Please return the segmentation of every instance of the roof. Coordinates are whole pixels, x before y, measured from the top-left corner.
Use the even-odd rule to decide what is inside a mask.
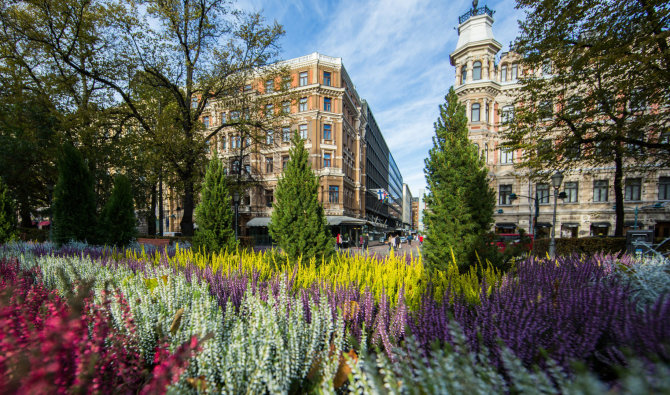
[[[256,217],[247,222],[246,225],[248,227],[267,227],[270,222],[271,218],[269,217]]]

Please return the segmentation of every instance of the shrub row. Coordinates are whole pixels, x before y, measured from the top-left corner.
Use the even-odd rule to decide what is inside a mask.
[[[584,238],[556,238],[556,252],[557,256],[564,256],[574,254],[580,255],[582,254],[591,255],[603,253],[608,254],[619,254],[626,251],[626,239],[618,237],[586,237]],[[547,256],[549,249],[550,239],[539,239],[534,242],[533,250],[533,254],[539,257],[543,257]]]

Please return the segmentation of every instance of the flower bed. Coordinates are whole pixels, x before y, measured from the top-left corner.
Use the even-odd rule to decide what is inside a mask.
[[[544,383],[558,392],[584,379],[596,387],[604,385],[593,373],[610,382],[620,375],[619,386],[629,377],[618,373],[617,366],[629,365],[649,388],[658,389],[669,383],[652,379],[651,371],[662,371],[670,360],[668,314],[670,310],[667,263],[636,262],[628,257],[618,259],[609,256],[567,257],[555,261],[527,260],[505,275],[487,268],[481,281],[474,271],[460,276],[457,271],[426,274],[419,259],[404,262],[394,257],[379,260],[342,254],[327,262],[290,265],[273,252],[225,254],[207,257],[178,247],[160,252],[147,249],[114,251],[86,246],[67,246],[58,250],[42,245],[21,244],[0,248],[0,255],[20,257],[22,269],[39,273],[38,279],[64,299],[79,284],[91,284],[92,306],[105,306],[111,328],[129,340],[142,361],[153,361],[157,350],[171,350],[177,355],[196,338],[202,340],[186,368],[172,372],[178,391],[280,392],[332,391],[336,387],[374,389],[377,381],[410,383],[432,366],[444,375],[430,380],[445,385],[451,374],[436,368],[436,364],[448,361],[482,388],[519,388],[526,379]],[[575,374],[574,362],[582,363],[591,373]],[[414,391],[407,383],[401,391]],[[642,362],[631,362],[630,353]]]

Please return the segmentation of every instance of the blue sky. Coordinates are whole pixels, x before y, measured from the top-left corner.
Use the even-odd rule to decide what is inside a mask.
[[[425,188],[424,161],[432,144],[433,125],[438,115],[438,105],[444,102],[444,97],[454,82],[454,70],[449,61],[449,54],[454,50],[458,37],[457,31],[458,17],[471,8],[471,0],[344,0],[340,1],[296,0],[273,1],[265,0],[243,0],[237,4],[244,9],[262,11],[268,21],[277,20],[287,32],[281,41],[283,60],[316,52],[341,58],[360,96],[368,101],[394,158],[413,195],[418,196],[419,189]],[[486,5],[495,11],[493,28],[495,37],[504,46],[501,52],[508,50],[510,41],[516,37],[518,30],[517,20],[522,18],[523,13],[515,8],[515,0],[480,1],[479,7]]]

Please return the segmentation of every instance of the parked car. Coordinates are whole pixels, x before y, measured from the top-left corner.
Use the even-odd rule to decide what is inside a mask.
[[[500,252],[504,252],[509,245],[521,246],[523,251],[531,251],[532,249],[534,240],[533,235],[523,234],[497,234],[495,239],[493,242],[498,248]]]

